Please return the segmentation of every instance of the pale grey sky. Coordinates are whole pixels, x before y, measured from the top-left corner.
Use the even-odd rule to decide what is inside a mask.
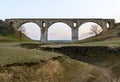
[[[0,0],[0,11],[1,9],[0,15],[0,19],[5,20],[3,19],[10,18],[116,18],[114,19],[118,22],[120,22],[120,0]],[[37,37],[36,34],[35,37]]]
[[[0,0],[0,11],[1,9],[0,17],[1,19],[10,18],[114,18],[118,21],[120,21],[120,0]]]

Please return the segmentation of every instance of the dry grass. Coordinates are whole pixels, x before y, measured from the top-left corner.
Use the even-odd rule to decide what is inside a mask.
[[[33,65],[28,65],[16,66],[12,65],[14,66],[4,67],[0,68],[0,82],[10,82],[8,81],[13,82],[111,82],[111,78],[105,70],[104,72],[104,70],[94,66],[90,65],[86,63],[81,62],[71,59],[67,57],[63,57],[58,60],[60,61],[56,60],[52,60],[45,62]]]
[[[86,63],[80,62],[76,60],[74,60],[70,58],[57,53],[44,51],[40,50],[32,49],[27,49],[16,46],[17,45],[19,45],[16,43],[3,43],[5,44],[0,44],[0,66],[1,64],[0,71],[0,82],[110,82],[111,78],[108,73],[104,70]],[[52,59],[58,57],[61,56],[59,59]],[[43,62],[40,62],[41,61]]]
[[[96,43],[97,42],[97,43],[101,43],[104,46],[106,43],[109,43],[114,45],[114,44],[120,45],[120,42],[119,41],[120,41],[120,25],[115,27],[116,28],[110,29],[100,34],[100,35],[96,36],[80,41],[78,43],[89,43],[90,44],[90,43]],[[95,45],[93,44],[93,45]],[[92,44],[91,44],[92,45]],[[99,45],[99,44],[98,45]]]
[[[60,59],[61,64],[64,68],[64,73],[63,71],[64,75],[64,79],[63,77],[64,81],[62,82],[110,82],[111,80],[111,78],[106,70],[102,69],[98,67],[93,66],[93,65],[82,62],[80,62],[76,60],[71,59],[68,57],[64,57]]]
[[[60,54],[59,54],[51,52],[44,51],[32,49],[31,50],[23,48],[17,47],[2,47],[4,46],[0,47],[0,65],[2,66],[10,64],[19,63],[35,62],[46,61],[47,61],[51,59],[57,57],[62,55]]]
[[[62,68],[59,62],[55,60],[51,61],[50,59],[50,61],[39,64],[33,65],[29,65],[17,66],[13,66],[1,68],[2,72],[1,70],[0,77],[0,82],[59,82],[57,78],[57,77],[61,77],[62,72]]]
[[[0,45],[0,64],[1,66],[10,65],[11,63],[11,66],[7,67],[0,67],[0,82],[18,82],[16,81],[23,82],[112,82],[111,79],[111,78],[106,70],[100,68],[92,65],[68,58],[69,57],[63,57],[58,60],[50,60],[55,57],[61,56],[61,54],[50,52],[32,49],[26,49],[18,47],[16,47],[17,43],[15,44],[3,43],[1,44]],[[54,45],[54,44],[49,45],[45,45],[42,47],[47,46],[53,47],[70,46],[120,46],[120,39],[118,35],[118,31],[120,28],[117,28],[102,34],[100,36],[91,38],[92,39],[85,40],[85,42],[83,42],[76,44],[58,44]],[[110,71],[111,76],[115,79],[115,82],[118,82],[120,75],[120,62],[119,64],[120,59],[117,57],[110,57],[106,58],[102,58],[105,59],[102,63],[100,62],[101,65],[105,65],[103,66],[101,66],[99,67],[103,67]],[[29,64],[33,62],[40,62],[40,63],[34,65],[34,64],[31,65]],[[12,65],[12,64],[16,64],[14,63],[19,63],[23,64],[19,66],[17,64],[16,66]],[[24,63],[29,63],[28,65],[24,65]],[[42,63],[39,61],[44,61]]]

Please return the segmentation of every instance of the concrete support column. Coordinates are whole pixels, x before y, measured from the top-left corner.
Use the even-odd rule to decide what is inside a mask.
[[[42,29],[41,30],[41,42],[47,42],[47,38],[48,30],[44,28]]]
[[[78,41],[78,28],[72,28],[72,40],[73,42]]]

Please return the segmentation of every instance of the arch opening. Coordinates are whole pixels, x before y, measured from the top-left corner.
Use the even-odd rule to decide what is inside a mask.
[[[78,34],[79,40],[82,40],[90,37],[99,35],[103,30],[101,26],[99,24],[92,22],[88,22],[84,23],[80,26],[78,30],[79,30]]]
[[[72,39],[72,34],[71,29],[67,24],[60,22],[59,22],[52,24],[48,29],[48,41],[71,41]]]
[[[106,24],[107,28],[110,28],[110,23],[109,22]]]
[[[77,23],[75,21],[73,24],[73,27],[76,27],[77,25]]]
[[[19,33],[23,34],[29,38],[33,40],[40,40],[41,36],[41,29],[36,23],[30,22],[29,22],[22,24],[18,29]]]
[[[42,26],[45,27],[46,27],[46,25],[45,21],[43,21]]]
[[[9,27],[14,27],[14,23],[12,22],[10,22],[9,25]]]

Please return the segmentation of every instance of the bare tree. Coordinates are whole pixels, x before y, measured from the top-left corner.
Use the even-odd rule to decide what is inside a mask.
[[[20,41],[22,41],[22,35],[26,33],[26,31],[24,27],[25,26],[22,26],[18,29]]]
[[[101,31],[101,29],[96,25],[91,25],[91,30],[90,28],[91,33],[90,31],[91,34],[95,34],[96,37]]]

